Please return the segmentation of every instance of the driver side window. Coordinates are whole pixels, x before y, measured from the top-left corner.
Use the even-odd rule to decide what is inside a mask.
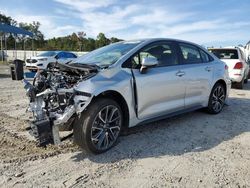
[[[157,59],[158,63],[157,67],[169,66],[176,65],[178,64],[178,60],[177,57],[174,43],[170,42],[160,42],[162,43],[157,43],[149,45],[144,48],[137,53],[133,56],[127,61],[123,64],[123,67],[137,69],[139,69],[141,65],[143,58],[148,57],[153,57]]]
[[[140,63],[144,57],[153,57],[157,59],[158,61],[158,67],[166,66],[177,65],[178,63],[176,54],[174,45],[170,42],[165,42],[167,43],[154,44],[147,47],[139,53],[140,59]]]

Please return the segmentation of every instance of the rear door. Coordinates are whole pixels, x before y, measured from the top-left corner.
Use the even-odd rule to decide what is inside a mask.
[[[208,100],[208,98],[210,94],[211,86],[211,82],[213,77],[214,67],[213,62],[212,64],[213,59],[203,50],[194,45],[186,43],[179,43],[180,54],[182,61],[181,69],[185,74],[186,91],[185,94],[185,108],[189,108],[204,105]]]
[[[184,105],[185,85],[181,72],[179,70],[179,65],[177,56],[176,51],[176,46],[174,42],[169,42],[165,41],[167,42],[154,43],[146,47],[133,57],[133,61],[138,65],[142,61],[143,57],[153,56],[153,57],[157,58],[159,64],[156,67],[148,68],[145,74],[140,73],[139,69],[136,68],[132,69],[134,76],[136,84],[137,99],[138,103],[137,105],[138,119],[146,119],[155,117],[174,112],[180,110],[184,109]]]

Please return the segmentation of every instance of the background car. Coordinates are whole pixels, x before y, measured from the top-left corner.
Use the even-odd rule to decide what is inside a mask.
[[[78,57],[73,53],[72,52],[60,51],[46,51],[48,52],[44,52],[35,57],[33,57],[26,59],[26,68],[32,71],[39,69],[46,69],[52,64],[56,62],[62,63],[66,63]]]
[[[227,64],[229,73],[229,76],[234,86],[239,89],[243,89],[243,85],[248,82],[249,65],[246,60],[246,58],[243,52],[240,48],[236,47],[231,47],[233,48],[209,48],[210,53],[211,52]]]

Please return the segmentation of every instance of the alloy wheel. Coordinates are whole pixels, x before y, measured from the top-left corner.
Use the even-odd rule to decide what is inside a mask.
[[[115,106],[113,105],[108,105],[103,108],[99,111],[94,119],[91,129],[91,140],[94,146],[99,150],[105,150],[111,147],[114,143],[118,137],[120,132],[122,118],[120,110]]]
[[[220,86],[217,86],[214,90],[212,97],[212,106],[215,112],[220,112],[222,109],[224,105],[225,99],[225,93],[224,88],[221,87],[223,86],[218,85]]]

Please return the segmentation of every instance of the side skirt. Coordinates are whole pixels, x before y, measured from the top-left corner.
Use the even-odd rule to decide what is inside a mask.
[[[175,112],[171,113],[156,117],[145,120],[137,124],[136,126],[141,126],[139,125],[147,124],[157,121],[164,119],[165,119],[175,116],[186,113],[197,110],[205,107],[201,106],[196,106],[194,107],[193,107],[185,109]]]

